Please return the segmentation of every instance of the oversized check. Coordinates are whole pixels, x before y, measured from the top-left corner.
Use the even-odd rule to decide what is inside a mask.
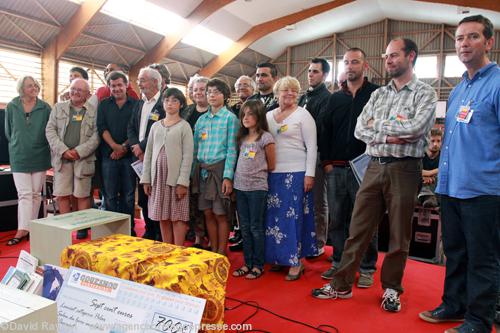
[[[59,333],[73,332],[78,333],[100,332],[113,333],[152,332],[179,333],[194,333],[198,331],[206,301],[203,299],[181,294],[89,271],[74,267],[70,267],[67,277],[56,299],[58,310]]]

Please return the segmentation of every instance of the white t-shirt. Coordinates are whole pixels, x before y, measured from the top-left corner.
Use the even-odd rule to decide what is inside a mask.
[[[276,168],[272,172],[298,172],[305,171],[305,175],[315,177],[315,170],[317,154],[317,142],[316,125],[313,118],[307,110],[301,107],[296,107],[298,108],[280,123],[276,122],[274,115],[279,113],[279,108],[269,112],[266,115],[270,133],[274,136],[276,144]]]
[[[144,103],[142,109],[140,122],[139,135],[139,141],[140,141],[144,140],[148,121],[151,112],[153,108],[157,102],[160,97],[160,91],[158,91],[154,96],[154,97],[149,100],[144,96],[143,97]]]

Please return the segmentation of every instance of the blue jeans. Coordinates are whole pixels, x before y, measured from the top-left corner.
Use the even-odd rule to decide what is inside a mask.
[[[359,185],[350,167],[334,167],[330,173],[326,174],[327,184],[327,192],[329,212],[330,218],[329,235],[334,249],[332,266],[338,268],[341,260],[345,242],[349,235],[350,222],[355,200]],[[360,265],[360,272],[367,273],[372,273],[376,271],[376,264],[378,257],[378,234],[375,233],[365,253]]]
[[[254,267],[258,268],[262,270],[264,265],[265,255],[265,237],[264,226],[265,220],[264,216],[267,206],[267,191],[244,191],[236,190],[237,210],[240,222],[240,228],[243,239],[243,248],[245,264],[250,270]]]
[[[133,231],[134,223],[135,189],[135,174],[131,166],[132,160],[129,156],[118,160],[113,160],[108,157],[102,157],[102,171],[103,185],[105,189],[105,200],[106,210],[121,213],[129,214],[131,218],[131,225]]]
[[[465,314],[465,321],[480,332],[491,333],[500,278],[500,196],[481,196],[469,199],[459,199],[442,195],[441,200],[441,210],[443,245],[446,258],[446,273],[443,297],[442,298],[446,311],[451,314],[461,315]]]

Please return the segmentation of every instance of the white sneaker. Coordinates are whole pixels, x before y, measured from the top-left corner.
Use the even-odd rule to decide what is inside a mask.
[[[391,312],[399,312],[401,308],[399,294],[396,290],[389,288],[387,288],[384,293],[382,299],[381,307],[385,310]]]

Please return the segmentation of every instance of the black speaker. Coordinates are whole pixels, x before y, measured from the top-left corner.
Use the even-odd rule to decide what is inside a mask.
[[[434,263],[441,263],[443,259],[441,252],[441,228],[439,210],[426,208],[418,206],[415,210],[412,221],[412,236],[410,244],[409,255],[412,259]],[[379,226],[378,233],[378,247],[379,251],[386,252],[388,251],[389,239],[389,225],[387,212]]]

